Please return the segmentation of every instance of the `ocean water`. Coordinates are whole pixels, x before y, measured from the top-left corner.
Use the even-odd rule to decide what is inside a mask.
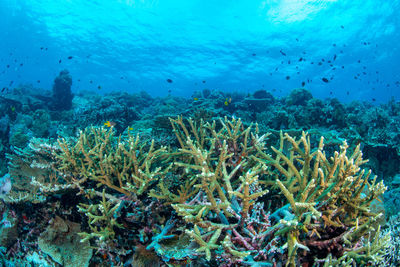
[[[0,266],[64,266],[68,267],[105,266],[206,266],[400,266],[400,4],[400,0],[213,0],[85,0],[0,0]]]
[[[1,23],[0,28],[0,84],[6,87],[12,80],[14,85],[30,83],[40,88],[51,88],[53,79],[61,69],[68,69],[73,77],[73,91],[88,90],[97,91],[100,84],[102,93],[113,91],[135,92],[145,90],[153,96],[166,96],[169,90],[175,95],[190,97],[193,91],[203,89],[246,92],[265,89],[278,96],[285,96],[294,88],[305,87],[317,98],[336,97],[342,101],[361,100],[384,102],[392,97],[399,99],[400,80],[399,73],[399,1],[356,0],[320,1],[291,0],[281,1],[153,1],[113,0],[97,1],[3,0],[0,4]],[[167,83],[166,79],[171,79],[174,83]]]

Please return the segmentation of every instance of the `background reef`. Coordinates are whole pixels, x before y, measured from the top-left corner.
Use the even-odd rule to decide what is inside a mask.
[[[87,92],[71,93],[72,76],[64,69],[55,79],[51,92],[28,85],[16,87],[0,96],[0,132],[1,222],[0,231],[1,263],[8,266],[34,262],[35,266],[211,266],[280,266],[367,265],[372,262],[387,266],[399,265],[398,238],[400,187],[400,103],[394,100],[378,105],[366,102],[341,103],[335,98],[319,99],[303,88],[293,90],[285,97],[278,98],[266,90],[258,90],[251,94],[213,90],[196,91],[190,99],[175,96],[155,97],[144,91],[137,93],[115,92],[104,95]]]

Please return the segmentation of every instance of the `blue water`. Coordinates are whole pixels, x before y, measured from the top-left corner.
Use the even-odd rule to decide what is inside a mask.
[[[170,94],[190,97],[193,91],[206,88],[218,90],[251,92],[263,88],[278,96],[288,94],[293,88],[304,87],[312,92],[315,97],[336,97],[343,101],[360,100],[383,102],[391,98],[400,99],[400,53],[399,48],[400,0],[383,1],[375,0],[308,1],[303,0],[269,1],[243,0],[200,1],[194,0],[178,1],[90,0],[0,0],[0,87],[12,87],[28,83],[41,89],[50,89],[54,79],[62,69],[68,69],[73,77],[73,91],[92,90],[103,93],[115,90],[133,92],[145,90],[155,97]]]

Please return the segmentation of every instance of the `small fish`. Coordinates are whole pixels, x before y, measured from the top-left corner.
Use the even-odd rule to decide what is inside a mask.
[[[203,79],[202,83],[206,83],[205,79],[204,81]]]
[[[73,56],[68,56],[68,58],[69,60],[73,58]]]
[[[172,79],[168,79],[166,80],[168,83],[172,83],[174,81]]]
[[[102,87],[100,85],[99,84],[97,88],[98,88],[99,91]]]
[[[90,81],[91,85],[93,82],[91,79]]]
[[[284,56],[286,56],[286,53],[282,51],[282,50],[281,48],[280,53]]]
[[[290,78],[290,76],[286,76],[286,80],[289,80]]]
[[[13,111],[14,113],[16,109],[13,105],[11,108],[12,113]]]
[[[255,52],[254,54],[253,52],[252,56],[256,56]]]
[[[40,47],[41,50],[45,49],[43,48],[45,47]]]
[[[323,77],[322,80],[323,82],[328,83],[329,81],[327,78]]]
[[[11,66],[9,64],[5,67],[9,68]]]
[[[339,26],[343,29],[344,29],[344,26],[343,25]]]
[[[23,65],[23,63],[20,63],[21,68]]]
[[[133,127],[128,127],[128,131],[132,131],[133,129]]]
[[[224,105],[227,106],[231,103],[232,99],[230,98],[226,98],[225,102],[224,100]]]
[[[304,87],[305,86],[305,82],[304,81],[300,84]]]
[[[63,61],[61,59],[57,62],[61,63]]]
[[[117,124],[116,123],[112,121],[106,121],[104,124],[104,126],[109,127],[107,128],[113,127]]]
[[[193,98],[194,101],[198,101],[200,99],[196,97]]]
[[[301,56],[298,61],[300,62],[304,60],[303,59]]]
[[[37,83],[40,83],[42,81],[38,80],[37,79]]]
[[[377,100],[374,98],[372,98],[372,101],[375,102]]]
[[[8,87],[3,87],[1,91],[2,92],[4,92],[7,88]]]

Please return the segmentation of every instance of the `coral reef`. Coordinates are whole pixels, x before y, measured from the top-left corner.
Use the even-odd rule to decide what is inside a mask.
[[[144,92],[134,94],[114,93],[103,96],[89,96],[84,91],[72,98],[70,108],[51,106],[51,98],[29,94],[19,102],[11,97],[0,108],[7,111],[0,119],[1,151],[8,170],[2,169],[0,185],[2,254],[0,263],[17,265],[29,259],[41,265],[68,264],[67,253],[77,248],[86,255],[78,265],[119,266],[309,266],[367,265],[377,262],[396,265],[396,205],[398,197],[398,179],[389,177],[400,171],[398,165],[400,141],[398,131],[399,103],[392,102],[376,107],[366,103],[343,104],[334,99],[316,100],[306,89],[298,89],[284,99],[276,99],[264,89],[248,96],[205,89],[190,100],[175,97],[155,98]],[[389,186],[388,194],[383,183],[382,177]],[[68,85],[68,74],[63,73],[64,81]],[[18,92],[31,89],[21,88]],[[370,161],[364,160],[365,153]]]
[[[59,76],[56,77],[54,81],[53,90],[52,101],[51,105],[53,109],[58,110],[68,110],[72,108],[72,103],[73,95],[71,89],[72,82],[72,78],[69,74],[69,70],[64,70],[59,73]]]

